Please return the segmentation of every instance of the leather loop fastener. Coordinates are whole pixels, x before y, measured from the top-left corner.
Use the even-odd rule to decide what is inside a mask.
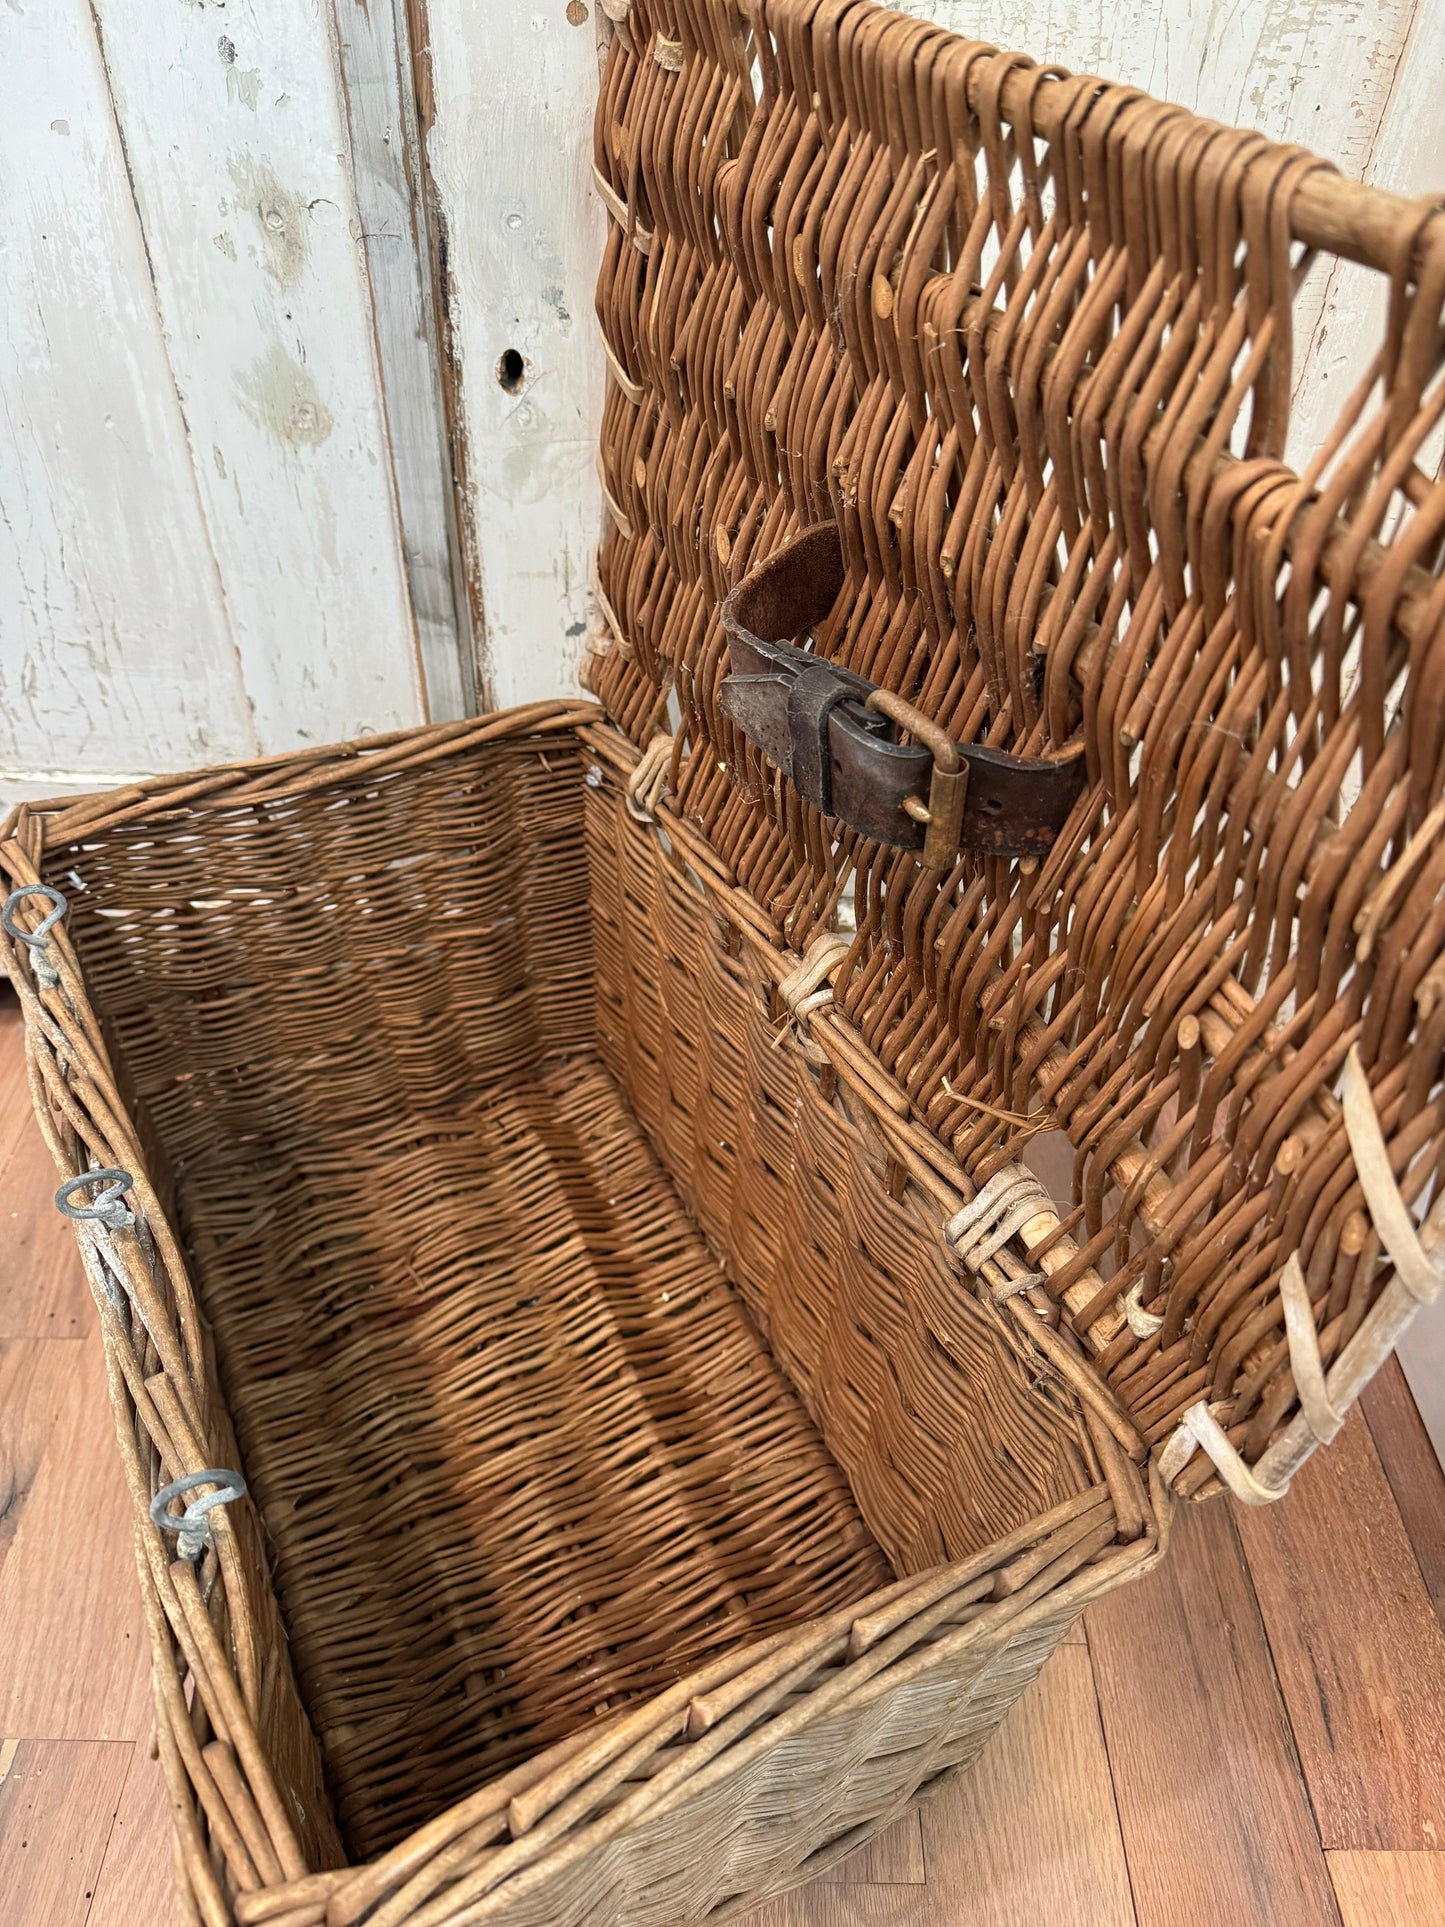
[[[960,848],[1008,858],[1042,854],[1052,846],[1085,782],[1083,747],[1079,743],[1052,757],[1022,758],[976,744],[958,744],[902,699],[794,642],[826,620],[843,590],[846,575],[837,525],[826,522],[809,528],[740,580],[721,606],[731,672],[720,685],[719,707],[790,780],[802,799],[873,840],[921,853],[926,867],[947,868]],[[916,740],[902,743],[900,729]]]

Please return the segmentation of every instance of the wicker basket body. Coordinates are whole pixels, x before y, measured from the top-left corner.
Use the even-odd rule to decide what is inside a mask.
[[[199,1809],[180,1835],[184,1878],[206,1918],[453,1920],[685,1922],[807,1876],[973,1754],[1087,1598],[1150,1561],[1161,1539],[1144,1478],[1054,1370],[967,1289],[940,1235],[948,1192],[890,1195],[890,1156],[867,1088],[840,1082],[773,1013],[783,955],[627,804],[636,749],[586,707],[554,705],[321,759],[217,774],[207,801],[109,807],[74,836],[28,812],[9,860],[68,889],[67,936],[82,966],[31,1007],[39,1096],[63,1170],[124,1169],[137,1225],[81,1227],[106,1330],[126,1459],[140,1503],[184,1471],[239,1467],[253,1503],[215,1510],[211,1545],[193,1567],[141,1512],[165,1759]],[[181,1700],[185,1671],[212,1690]]]
[[[597,184],[613,219],[598,297],[610,371],[593,702],[562,703],[19,811],[8,827],[5,962],[24,1000],[36,1109],[66,1180],[102,1326],[154,1658],[159,1753],[173,1793],[180,1888],[197,1920],[295,1927],[669,1927],[732,1916],[838,1858],[969,1761],[1083,1604],[1163,1555],[1173,1492],[1269,1502],[1340,1419],[1414,1308],[1437,1291],[1445,911],[1443,488],[1423,468],[1441,414],[1441,221],[1326,180],[1317,163],[1100,83],[1068,80],[861,4],[702,5],[650,18],[638,0],[617,25],[598,105]],[[811,653],[865,680],[939,770],[970,755],[967,793],[926,786],[893,842],[830,814],[742,728],[721,602],[806,546],[837,561]],[[1301,243],[1367,257],[1391,271],[1391,321],[1370,378],[1305,476],[1282,460]],[[1073,761],[1067,820],[1022,858],[978,827],[990,780],[1012,757],[1025,773]],[[1038,1179],[1044,1131],[1073,1158],[1057,1203]]]

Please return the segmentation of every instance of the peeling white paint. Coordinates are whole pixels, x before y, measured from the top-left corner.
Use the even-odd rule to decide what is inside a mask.
[[[228,0],[224,9],[174,9],[163,32],[128,0],[95,0],[115,108],[125,143],[170,360],[193,446],[223,451],[227,478],[205,459],[194,469],[259,736],[266,751],[410,724],[425,716],[395,504],[373,461],[386,435],[366,278],[346,152],[345,120],[329,13],[287,0]],[[227,85],[236,67],[257,67],[262,78],[254,107]],[[211,243],[219,227],[236,245],[235,261]],[[221,34],[237,49],[234,63],[222,58]],[[322,530],[337,532],[328,554]]]
[[[334,0],[360,237],[369,270],[377,350],[382,370],[391,468],[430,716],[439,722],[473,712],[485,693],[487,677],[473,645],[457,538],[456,511],[442,385],[417,117],[416,88],[405,0]]]
[[[522,16],[499,0],[430,0],[430,52],[436,112],[427,153],[446,225],[450,312],[468,453],[469,539],[482,580],[495,701],[503,705],[575,691],[588,595],[590,549],[599,531],[601,507],[594,460],[603,398],[603,366],[592,321],[593,290],[606,223],[590,182],[591,124],[597,78],[595,29],[570,24],[562,1]],[[524,357],[525,377],[517,393],[498,380],[498,361],[509,347]]]
[[[66,770],[81,787],[97,787],[114,770],[155,769],[255,754],[263,747],[251,712],[157,317],[140,233],[86,0],[54,0],[7,16],[0,87],[0,258],[0,572],[0,802],[15,798],[12,772]]]
[[[53,769],[88,787],[118,770],[178,768],[411,724],[425,717],[400,532],[387,476],[385,419],[329,16],[286,0],[229,0],[225,8],[167,8],[163,32],[153,12],[118,0],[57,0],[7,12],[0,76],[0,303],[0,802],[8,773]]]
[[[275,344],[238,378],[237,386],[245,412],[279,441],[296,448],[320,446],[333,431],[335,420],[307,370],[290,357],[282,347]],[[329,499],[319,503],[333,532],[335,524]]]

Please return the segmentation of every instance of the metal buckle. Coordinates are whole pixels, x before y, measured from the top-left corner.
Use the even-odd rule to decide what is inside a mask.
[[[951,868],[960,847],[970,771],[957,745],[937,724],[890,691],[875,687],[867,704],[919,739],[930,752],[933,762],[927,805],[920,808],[907,798],[902,806],[909,816],[924,826],[922,861],[926,869]]]
[[[978,745],[957,743],[915,707],[860,675],[796,645],[792,639],[825,620],[843,589],[845,573],[838,527],[830,522],[809,528],[741,580],[721,605],[732,673],[722,680],[718,706],[789,780],[802,799],[871,839],[919,852],[927,869],[951,868],[961,847],[1007,858],[1041,854],[1051,848],[1084,783],[1082,744],[1052,758],[1024,759]],[[900,742],[900,729],[915,740]]]

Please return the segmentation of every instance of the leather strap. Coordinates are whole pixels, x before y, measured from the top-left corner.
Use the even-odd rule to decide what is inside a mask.
[[[827,618],[842,591],[846,576],[837,524],[812,525],[742,579],[721,605],[732,673],[721,683],[720,708],[790,780],[803,800],[870,838],[899,848],[922,851],[929,826],[918,814],[928,803],[935,764],[932,752],[920,742],[902,743],[893,721],[865,705],[877,685],[793,642]],[[959,847],[1005,858],[1041,854],[1053,845],[1084,783],[1083,745],[1043,758],[1019,758],[979,744],[956,745],[968,774]]]

